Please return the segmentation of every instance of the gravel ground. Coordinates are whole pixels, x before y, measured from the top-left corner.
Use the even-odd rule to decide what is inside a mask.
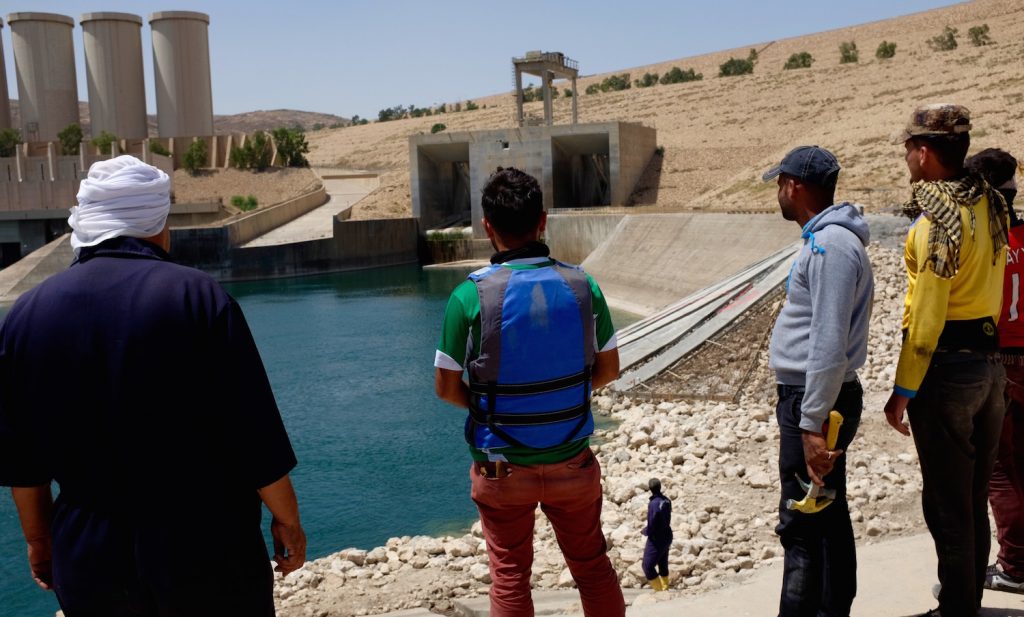
[[[780,559],[781,549],[774,532],[779,498],[777,486],[778,429],[774,417],[775,393],[764,344],[780,300],[777,295],[675,368],[683,376],[655,382],[679,387],[685,382],[693,383],[686,397],[632,399],[622,396],[595,395],[595,410],[616,420],[615,428],[597,431],[593,443],[603,470],[605,497],[602,524],[610,549],[610,555],[624,587],[639,587],[645,582],[640,566],[644,541],[640,533],[646,514],[648,478],[661,477],[665,492],[673,501],[675,539],[670,554],[672,592],[657,595],[659,600],[707,591]],[[281,616],[364,615],[424,606],[438,613],[451,614],[454,599],[484,595],[490,580],[485,547],[478,522],[464,536],[395,538],[372,550],[347,549],[312,562],[276,583],[275,594]],[[869,249],[876,281],[868,360],[860,375],[865,391],[865,410],[858,437],[848,451],[849,494],[856,536],[861,544],[924,530],[919,505],[921,482],[912,440],[897,434],[885,422],[881,410],[890,389],[899,350],[899,324],[904,287],[900,252],[874,243]],[[533,577],[534,588],[566,588],[574,586],[546,519],[538,512]],[[724,393],[723,400],[700,399],[692,394],[699,389]],[[742,340],[754,342],[740,354]]]

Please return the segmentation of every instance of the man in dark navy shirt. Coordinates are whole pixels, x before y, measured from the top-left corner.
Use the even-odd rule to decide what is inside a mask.
[[[673,537],[671,526],[671,501],[663,494],[660,480],[656,478],[651,478],[648,484],[651,494],[648,510],[647,525],[641,532],[647,537],[642,565],[645,575],[651,587],[656,591],[663,591],[668,589],[669,581],[668,559]]]
[[[168,257],[169,178],[162,172],[127,155],[93,165],[70,216],[76,259],[69,269],[45,281],[16,302],[0,328],[0,485],[11,486],[28,544],[31,572],[41,587],[54,589],[66,617],[137,615],[273,615],[273,574],[260,526],[262,501],[274,515],[271,527],[278,570],[287,573],[304,563],[306,542],[288,472],[297,464],[257,349],[239,306],[214,280],[199,271],[172,263]],[[51,501],[50,482],[60,485],[56,502]]]

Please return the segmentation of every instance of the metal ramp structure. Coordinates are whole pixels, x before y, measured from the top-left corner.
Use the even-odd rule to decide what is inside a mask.
[[[776,289],[787,279],[792,262],[803,243],[795,242],[723,280],[696,292],[621,330],[618,336],[621,373],[620,378],[608,386],[615,391],[628,392],[647,381],[653,379],[729,326],[748,309]]]

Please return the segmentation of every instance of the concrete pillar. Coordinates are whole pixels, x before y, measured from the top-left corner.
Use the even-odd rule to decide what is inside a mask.
[[[83,14],[80,20],[82,26],[88,88],[91,130],[93,137],[105,131],[124,139],[145,139],[148,134],[142,54],[141,33],[142,20],[140,16],[124,13],[100,12]]]
[[[209,16],[203,13],[183,11],[154,12],[149,18],[152,31],[152,37],[158,120],[158,132],[161,137],[175,137],[209,135],[214,134],[211,78],[208,37]]]
[[[577,124],[577,105],[578,95],[576,82],[576,78],[574,75],[572,78],[572,123],[573,125]]]
[[[72,33],[75,23],[71,17],[50,13],[24,12],[8,14],[7,20],[11,30],[17,78],[22,137],[27,142],[56,141],[58,133],[72,123],[80,123],[74,50]]]
[[[522,81],[522,73],[518,66],[514,66],[515,80],[516,112],[517,126],[524,126],[523,104]]]
[[[549,71],[545,70],[542,73],[542,82],[543,105],[546,125],[551,126],[553,122],[553,114],[551,88],[551,83],[554,75]]]
[[[4,129],[11,128],[10,100],[7,82],[6,65],[4,58],[3,46],[0,43],[0,130]],[[2,30],[4,21],[0,18],[0,30]]]

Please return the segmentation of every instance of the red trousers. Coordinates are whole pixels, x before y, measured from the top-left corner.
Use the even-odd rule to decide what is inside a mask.
[[[490,593],[490,616],[495,617],[533,617],[534,611],[530,590],[535,512],[538,504],[551,523],[563,555],[579,590],[584,614],[588,617],[623,617],[625,613],[624,599],[614,570],[606,553],[607,549],[600,522],[602,499],[599,463],[589,448],[574,457],[559,463],[530,466],[512,465],[510,474],[502,478],[481,477],[477,465],[471,466],[472,497],[478,508],[488,549],[492,582]]]
[[[1006,391],[1008,401],[994,468],[989,485],[989,498],[996,524],[999,549],[997,560],[1004,571],[1015,578],[1024,577],[1024,366],[1005,366],[1007,378]]]

